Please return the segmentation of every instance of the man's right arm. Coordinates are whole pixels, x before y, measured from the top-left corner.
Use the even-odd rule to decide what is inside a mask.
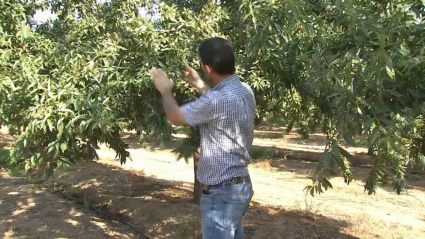
[[[212,93],[202,95],[198,100],[189,103],[182,106],[181,108],[185,121],[189,126],[193,127],[207,123],[215,120],[221,116],[216,112],[214,96],[210,95],[215,93],[211,92]]]
[[[200,77],[198,73],[193,68],[189,67],[187,67],[184,72],[185,80],[191,85],[200,93],[203,95],[211,91],[211,87],[206,84]]]
[[[197,83],[194,85],[193,85],[196,90],[201,94],[202,94],[202,95],[207,93],[211,91],[211,87],[205,83],[202,79],[199,79]]]

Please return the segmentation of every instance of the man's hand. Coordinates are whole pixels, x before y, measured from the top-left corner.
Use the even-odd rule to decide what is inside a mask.
[[[184,75],[186,82],[187,82],[194,87],[199,84],[200,80],[201,82],[202,80],[199,75],[197,71],[196,71],[192,68],[191,67],[187,67],[184,71]]]
[[[186,123],[183,113],[181,109],[178,105],[172,93],[172,91],[174,84],[172,80],[167,77],[166,73],[162,69],[153,67],[149,72],[151,77],[152,78],[157,89],[162,95],[162,101],[163,107],[167,117],[172,124],[177,125],[185,125]]]
[[[187,67],[184,72],[185,81],[187,82],[196,89],[202,94],[204,94],[210,91],[211,89],[200,77],[197,71],[190,67]]]
[[[155,86],[160,93],[162,94],[171,93],[174,86],[174,82],[170,79],[169,79],[167,75],[162,69],[153,67],[150,71],[151,80],[152,79],[153,79]]]

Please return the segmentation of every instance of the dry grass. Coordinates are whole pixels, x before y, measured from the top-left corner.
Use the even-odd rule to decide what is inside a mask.
[[[304,199],[303,203],[297,203],[296,207],[296,211],[297,211],[304,214],[309,216],[312,220],[316,220],[320,214],[320,210],[321,204],[319,203],[314,202],[314,198],[310,197],[311,196],[306,195]]]
[[[372,220],[370,216],[366,213],[360,213],[362,214],[355,215],[349,218],[349,223],[350,225],[349,230],[353,236],[359,237],[363,237],[368,234],[371,228],[371,222]]]
[[[274,161],[272,160],[264,160],[256,162],[255,162],[251,165],[255,168],[268,169],[272,169],[273,167],[272,165]]]

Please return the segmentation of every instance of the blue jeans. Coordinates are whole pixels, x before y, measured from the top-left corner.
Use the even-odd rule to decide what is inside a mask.
[[[208,194],[202,194],[201,202],[202,230],[203,239],[243,239],[243,217],[249,208],[249,205],[253,195],[252,185],[249,181],[244,183],[236,184],[230,184],[211,187]]]

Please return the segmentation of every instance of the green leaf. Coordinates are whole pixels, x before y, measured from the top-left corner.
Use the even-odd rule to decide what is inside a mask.
[[[415,90],[409,88],[408,90],[411,96],[417,98],[421,98],[421,94],[420,96]]]
[[[257,22],[254,12],[253,7],[251,1],[249,4],[250,15],[252,18],[252,22],[255,30],[257,30]]]
[[[58,128],[57,126],[58,134],[58,138],[61,138],[63,134],[64,130],[64,126],[63,119],[62,119],[58,121]]]
[[[402,97],[403,95],[398,92],[394,89],[387,89],[386,91],[391,94],[398,97]]]
[[[50,131],[53,132],[53,128],[54,129],[52,121],[49,119],[47,119],[48,126]]]
[[[326,190],[328,189],[328,187],[333,189],[333,186],[332,185],[326,177],[324,177],[323,180],[323,182],[322,182]]]
[[[326,153],[323,153],[320,159],[322,163],[324,160],[326,167],[326,168],[330,168],[331,166],[331,157],[329,153],[328,152],[324,152]]]
[[[340,148],[338,144],[334,143],[332,146],[332,152],[335,157],[340,158],[340,150],[339,150]]]
[[[374,144],[377,137],[378,137],[378,131],[379,133],[378,128],[379,127],[375,127],[373,130],[373,132],[369,139],[369,147],[370,147]]]
[[[68,145],[66,143],[62,143],[60,146],[60,147],[62,151],[63,152],[64,152],[68,149]]]
[[[356,41],[363,42],[366,38],[363,36],[354,36],[354,38]]]
[[[388,75],[393,80],[395,80],[395,72],[393,68],[393,65],[391,57],[387,54],[385,54],[385,61],[386,67],[386,71]]]
[[[357,110],[360,115],[363,116],[365,115],[363,111],[360,107],[357,107]]]
[[[375,118],[369,118],[365,124],[365,128],[367,131],[371,129],[370,128],[375,120]]]
[[[47,153],[48,154],[52,153],[55,149],[55,147],[54,146],[50,146]]]
[[[27,160],[25,164],[25,171],[29,171],[27,170],[31,169],[31,165],[30,160]]]
[[[343,148],[341,147],[339,147],[339,149],[341,153],[344,157],[349,158],[351,157],[351,154]]]
[[[316,52],[312,54],[312,58],[315,63],[320,64],[320,57],[318,52]]]
[[[326,59],[329,64],[331,64],[338,58],[339,54],[338,52],[337,54],[331,55],[326,56]]]
[[[317,190],[319,194],[323,193],[322,187],[322,183],[319,183],[317,186]]]
[[[351,146],[355,147],[356,146],[356,142],[354,140],[351,136],[352,135],[345,134],[343,137],[346,143]]]

